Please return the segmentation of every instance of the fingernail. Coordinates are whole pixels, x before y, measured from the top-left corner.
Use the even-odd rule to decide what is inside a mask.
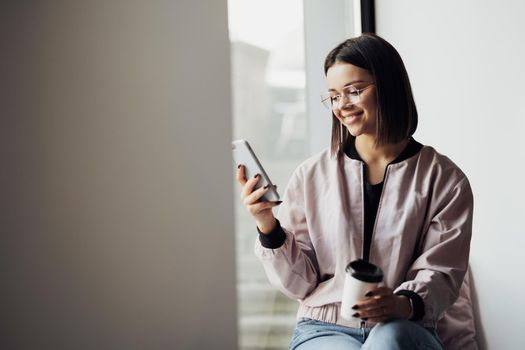
[[[275,203],[278,205],[279,205],[283,202],[281,201],[276,201]]]
[[[357,318],[361,315],[359,313],[355,313],[351,316]]]
[[[355,305],[351,307],[353,308],[351,309],[355,310],[359,309],[359,306],[357,305]]]
[[[242,165],[240,164],[237,166],[237,167],[239,170]]]
[[[264,189],[268,189],[269,187],[269,185],[267,185],[262,188]]]
[[[260,174],[257,174],[253,177],[256,178],[260,177]]]
[[[365,296],[366,297],[370,297],[374,295],[373,292],[369,291],[371,292],[366,293]]]

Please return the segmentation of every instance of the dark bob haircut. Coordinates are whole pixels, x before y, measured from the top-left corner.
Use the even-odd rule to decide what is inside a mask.
[[[397,50],[385,40],[374,34],[367,33],[358,37],[349,39],[341,43],[330,52],[325,59],[324,68],[325,75],[330,67],[337,63],[348,63],[366,70],[372,75],[376,89],[377,99],[376,134],[377,134],[376,145],[390,144],[399,142],[411,136],[416,130],[418,122],[418,116],[408,76],[403,62]],[[354,138],[346,128],[342,128],[338,120],[332,112],[332,126],[331,147],[332,155],[341,156],[348,142],[354,142]]]

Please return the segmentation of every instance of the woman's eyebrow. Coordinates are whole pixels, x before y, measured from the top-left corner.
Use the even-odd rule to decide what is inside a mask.
[[[366,81],[362,80],[354,80],[356,81],[352,81],[344,85],[343,88],[345,88],[351,85],[353,85],[357,83],[362,83]],[[328,89],[329,92],[335,92],[338,90],[334,89]]]

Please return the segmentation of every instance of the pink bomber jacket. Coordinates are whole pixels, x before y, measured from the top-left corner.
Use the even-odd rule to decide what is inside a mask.
[[[428,146],[424,146],[417,154],[398,163],[390,164],[387,168],[373,232],[369,260],[384,271],[384,285],[397,291],[408,290],[418,293],[424,303],[424,316],[420,323],[427,327],[435,327],[458,298],[468,267],[473,211],[473,198],[468,180],[463,172],[448,158]],[[302,163],[293,174],[283,197],[283,201],[277,216],[286,235],[285,243],[277,249],[264,248],[257,238],[255,250],[271,283],[291,298],[298,299],[300,304],[297,316],[310,318],[351,327],[361,327],[360,322],[347,320],[340,316],[340,307],[345,276],[345,268],[350,261],[360,258],[362,253],[364,212],[363,197],[364,163],[344,155],[338,159],[331,157],[328,149]],[[447,326],[454,326],[454,320],[449,321]]]

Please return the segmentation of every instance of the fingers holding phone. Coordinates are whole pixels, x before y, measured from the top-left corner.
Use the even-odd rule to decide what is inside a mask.
[[[261,177],[260,174],[256,174],[253,178],[247,179],[244,175],[244,166],[240,165],[237,174],[237,179],[242,188],[241,194],[241,198],[245,205],[250,205],[263,202],[273,204],[272,207],[281,203],[281,201],[264,201],[262,200],[265,194],[269,191],[271,187],[270,185],[266,185],[262,187],[256,188],[256,186],[259,181]],[[275,186],[272,187],[275,188]]]
[[[239,165],[236,175],[236,178],[242,188],[241,195],[241,199],[250,213],[254,218],[259,229],[263,233],[269,233],[276,226],[276,221],[272,211],[272,208],[282,203],[281,201],[263,201],[261,200],[270,189],[270,185],[268,185],[254,189],[261,178],[261,174],[257,174],[248,180],[245,175],[245,165]]]
[[[245,206],[254,218],[259,229],[263,233],[269,233],[276,226],[276,220],[271,209],[281,203],[277,189],[272,183],[268,175],[249,144],[246,140],[237,140],[232,142],[232,148],[234,161],[238,166],[236,178],[242,188],[241,197]]]
[[[268,175],[249,144],[246,140],[238,140],[232,142],[232,147],[234,162],[238,165],[238,169],[236,177],[241,186],[245,186],[248,182],[251,185],[245,190],[251,193],[251,192],[267,185],[268,190],[259,199],[259,201],[264,201],[275,202],[279,201],[279,195],[275,187],[272,183]],[[250,181],[252,178],[257,180]]]

